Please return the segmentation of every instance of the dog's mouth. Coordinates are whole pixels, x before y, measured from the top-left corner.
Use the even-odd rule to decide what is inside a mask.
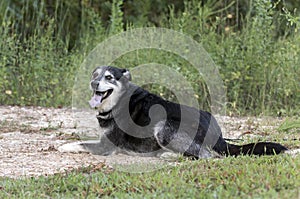
[[[96,90],[95,95],[100,96],[102,97],[101,102],[105,99],[107,98],[112,94],[113,90],[114,89],[110,89],[108,90],[103,92],[99,91],[97,91]]]
[[[104,100],[106,99],[112,94],[113,90],[114,89],[110,89],[106,91],[95,91],[93,96],[91,100],[90,99],[89,103],[92,108],[94,108],[100,105],[103,101]]]

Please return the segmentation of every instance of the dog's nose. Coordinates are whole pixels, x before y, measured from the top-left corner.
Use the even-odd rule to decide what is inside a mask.
[[[91,85],[93,89],[97,89],[99,85],[99,81],[93,81],[92,80]]]

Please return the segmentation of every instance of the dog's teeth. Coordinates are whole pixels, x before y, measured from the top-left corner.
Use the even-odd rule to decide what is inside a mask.
[[[106,96],[108,92],[106,91],[103,96],[103,98],[106,97]]]

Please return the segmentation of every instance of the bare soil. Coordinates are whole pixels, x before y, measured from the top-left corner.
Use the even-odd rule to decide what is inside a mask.
[[[98,138],[99,132],[97,121],[95,117],[96,113],[92,111],[75,111],[68,108],[63,108],[59,109],[39,107],[28,107],[0,106],[0,177],[8,177],[15,178],[45,175],[49,175],[91,165],[95,166],[100,165],[104,165],[108,167],[113,167],[118,164],[125,165],[129,165],[137,163],[142,163],[146,164],[153,163],[160,163],[165,160],[153,157],[144,157],[130,156],[123,154],[119,154],[108,156],[100,156],[84,153],[77,154],[71,153],[61,153],[56,149],[63,144],[84,139]],[[273,118],[253,118],[246,117],[242,118],[228,117],[217,117],[226,138],[241,138],[242,135],[264,136],[262,132],[268,132],[272,131],[280,124],[281,120]]]

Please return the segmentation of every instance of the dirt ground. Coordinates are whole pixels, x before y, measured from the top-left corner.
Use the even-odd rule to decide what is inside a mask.
[[[84,153],[79,154],[67,153],[62,153],[58,151],[58,147],[66,143],[88,138],[97,138],[99,133],[97,121],[95,117],[96,113],[92,111],[76,111],[66,108],[56,109],[52,108],[34,107],[22,107],[0,106],[0,176],[14,178],[44,175],[49,175],[91,165],[104,165],[108,167],[114,167],[117,165],[130,165],[135,163],[154,164],[161,163],[167,161],[153,157],[144,157],[130,156],[122,154],[107,156],[100,156]],[[268,118],[236,118],[235,117],[217,117],[224,133],[224,137],[231,138],[238,138],[250,132],[255,135],[265,131],[271,131],[275,128],[282,122],[280,119]]]

